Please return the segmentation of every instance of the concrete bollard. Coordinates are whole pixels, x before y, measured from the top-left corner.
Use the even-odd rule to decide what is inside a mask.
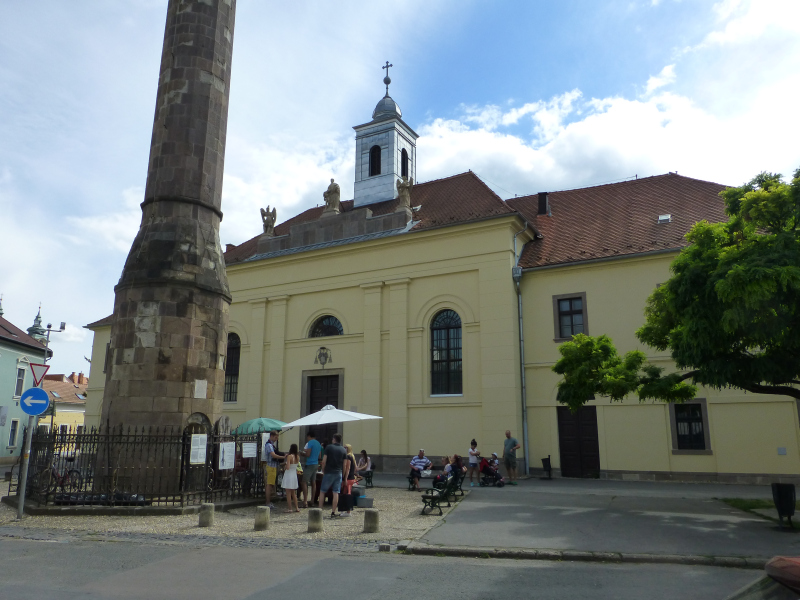
[[[213,503],[203,503],[200,508],[199,517],[199,527],[210,527],[214,525],[215,507]]]
[[[364,512],[364,524],[363,533],[379,533],[379,511],[376,509],[366,509]]]
[[[323,529],[322,513],[322,509],[317,508],[313,508],[308,510],[308,533],[321,532]]]
[[[256,509],[254,527],[254,531],[264,531],[270,529],[270,510],[268,506],[257,506]]]

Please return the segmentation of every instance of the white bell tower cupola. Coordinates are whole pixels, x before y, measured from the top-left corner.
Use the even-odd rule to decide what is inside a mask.
[[[372,121],[355,127],[356,143],[354,206],[358,207],[397,198],[396,180],[405,177],[416,180],[416,141],[419,137],[401,118],[401,110],[394,100],[389,96],[388,89],[391,82],[388,69],[393,66],[387,61],[383,69],[387,71],[384,81],[386,88],[385,96],[379,101],[372,115]]]

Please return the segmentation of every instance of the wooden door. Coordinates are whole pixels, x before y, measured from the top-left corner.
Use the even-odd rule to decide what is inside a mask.
[[[319,411],[325,406],[330,404],[338,409],[339,387],[339,375],[331,376],[319,376],[311,377],[309,388],[310,392],[309,405],[309,414]],[[310,427],[306,431],[314,430],[317,439],[321,443],[327,444],[332,440],[332,436],[339,431],[340,424],[334,423],[332,424]]]
[[[568,407],[557,407],[561,469],[562,477],[599,478],[600,467],[596,407],[592,406],[584,406],[576,413],[572,413]]]

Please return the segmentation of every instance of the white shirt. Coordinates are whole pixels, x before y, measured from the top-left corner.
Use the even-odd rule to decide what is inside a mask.
[[[473,450],[471,447],[469,450],[469,463],[472,465],[477,465],[479,461],[477,453],[478,453],[478,451],[477,447]]]

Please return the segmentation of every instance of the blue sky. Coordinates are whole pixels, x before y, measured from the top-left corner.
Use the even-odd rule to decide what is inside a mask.
[[[279,222],[319,202],[330,176],[337,178],[345,198],[352,194],[354,147],[352,126],[366,122],[383,92],[381,64],[393,62],[391,93],[418,134],[418,176],[422,182],[472,169],[504,197],[676,171],[693,177],[737,185],[763,170],[789,173],[800,164],[800,126],[795,105],[800,94],[800,2],[789,0],[480,1],[476,0],[294,1],[238,0],[223,201],[222,243],[239,243],[260,232],[259,207],[277,206]],[[19,326],[29,327],[41,300],[45,320],[69,323],[55,343],[54,371],[86,370],[92,337],[81,326],[111,313],[114,287],[139,224],[167,0],[101,0],[24,2],[0,0],[0,285],[6,317]]]

